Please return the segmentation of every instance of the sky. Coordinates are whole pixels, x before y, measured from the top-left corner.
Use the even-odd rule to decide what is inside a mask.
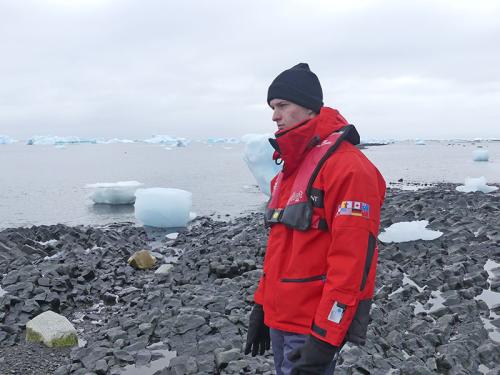
[[[142,139],[158,134],[192,138],[221,137],[239,137],[247,133],[267,133],[276,131],[266,99],[268,86],[280,72],[300,62],[306,62],[318,76],[323,88],[325,105],[338,109],[350,123],[355,124],[363,139],[401,139],[500,138],[500,0],[317,0],[299,1],[251,0],[170,1],[154,0],[0,0],[0,133],[22,140],[34,135],[45,135]]]

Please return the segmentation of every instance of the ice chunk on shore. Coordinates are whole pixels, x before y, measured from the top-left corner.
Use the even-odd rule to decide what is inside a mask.
[[[190,211],[192,204],[192,194],[184,190],[169,188],[150,188],[148,189],[138,189],[135,194],[136,198],[135,207],[135,217],[145,225],[156,227],[185,227],[190,219]]]
[[[440,237],[443,233],[439,231],[435,231],[427,229],[426,226],[430,223],[426,220],[420,220],[422,221],[402,222],[393,224],[387,228],[378,236],[379,240],[386,243],[391,242],[405,242],[419,240],[433,240]]]
[[[242,141],[246,144],[243,158],[257,182],[261,192],[269,196],[271,195],[270,188],[270,183],[273,177],[281,170],[281,166],[277,165],[272,158],[274,150],[268,139],[273,136],[269,134],[247,134],[242,137]]]
[[[488,150],[480,148],[473,150],[473,160],[476,161],[488,161],[489,159],[489,155]]]
[[[482,176],[478,178],[466,178],[464,185],[457,186],[456,189],[457,191],[466,193],[471,192],[475,192],[479,191],[485,193],[489,193],[498,190],[498,187],[492,186],[487,185],[486,177]]]
[[[118,181],[120,182],[107,183],[97,183],[84,185],[87,188],[94,189],[90,197],[96,204],[133,204],[135,201],[135,193],[138,188],[144,184],[137,181]]]
[[[177,239],[177,238],[179,234],[178,232],[173,232],[168,234],[167,233],[166,238],[174,240]]]

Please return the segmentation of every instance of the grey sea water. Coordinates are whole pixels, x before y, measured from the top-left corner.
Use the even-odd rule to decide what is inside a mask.
[[[214,144],[193,143],[186,147],[176,147],[168,150],[165,146],[139,143],[133,144],[94,144],[68,145],[63,149],[48,145],[29,146],[21,143],[0,146],[0,228],[61,223],[72,225],[83,224],[97,225],[120,221],[135,221],[133,206],[94,205],[88,197],[89,191],[83,187],[89,183],[134,180],[144,183],[144,187],[166,187],[184,189],[193,192],[193,211],[199,215],[232,216],[261,209],[268,198],[256,189],[255,183],[242,158],[244,150],[244,144]],[[462,183],[466,177],[485,176],[488,182],[500,183],[500,142],[460,143],[436,141],[417,146],[414,142],[403,142],[381,146],[368,147],[363,151],[378,167],[388,182],[394,182],[399,180],[424,183],[449,182]],[[479,145],[489,150],[490,162],[473,162],[471,153]]]

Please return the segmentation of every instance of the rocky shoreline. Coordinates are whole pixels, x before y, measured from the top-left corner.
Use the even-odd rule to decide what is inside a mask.
[[[271,354],[253,358],[242,354],[253,293],[260,275],[267,234],[261,214],[250,214],[226,223],[205,217],[197,219],[175,239],[167,239],[163,231],[152,231],[126,223],[113,224],[99,228],[61,225],[6,229],[0,232],[0,267],[2,294],[0,298],[0,374],[272,374],[274,370]],[[500,193],[458,193],[453,184],[442,184],[416,191],[389,189],[382,215],[382,229],[399,221],[430,220],[429,228],[444,232],[437,240],[379,244],[380,255],[377,287],[367,345],[363,347],[346,346],[342,352],[336,374],[498,374],[500,370],[500,346],[497,341],[500,334],[500,300],[484,302],[485,290],[494,298],[500,296],[500,269],[485,270],[485,264],[500,264]],[[37,344],[25,343],[25,322],[47,309],[66,315],[78,330],[81,345],[72,349],[50,349]],[[127,264],[128,256],[140,249],[150,249],[159,261],[157,266],[171,261],[173,266],[167,274],[155,274],[153,270],[136,270]]]

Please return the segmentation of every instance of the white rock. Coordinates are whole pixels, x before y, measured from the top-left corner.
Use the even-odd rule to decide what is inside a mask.
[[[26,340],[30,342],[42,342],[49,347],[70,346],[74,346],[78,344],[77,331],[67,318],[52,311],[45,311],[26,323]]]
[[[155,274],[165,274],[169,273],[173,266],[172,264],[162,264],[155,272]]]

